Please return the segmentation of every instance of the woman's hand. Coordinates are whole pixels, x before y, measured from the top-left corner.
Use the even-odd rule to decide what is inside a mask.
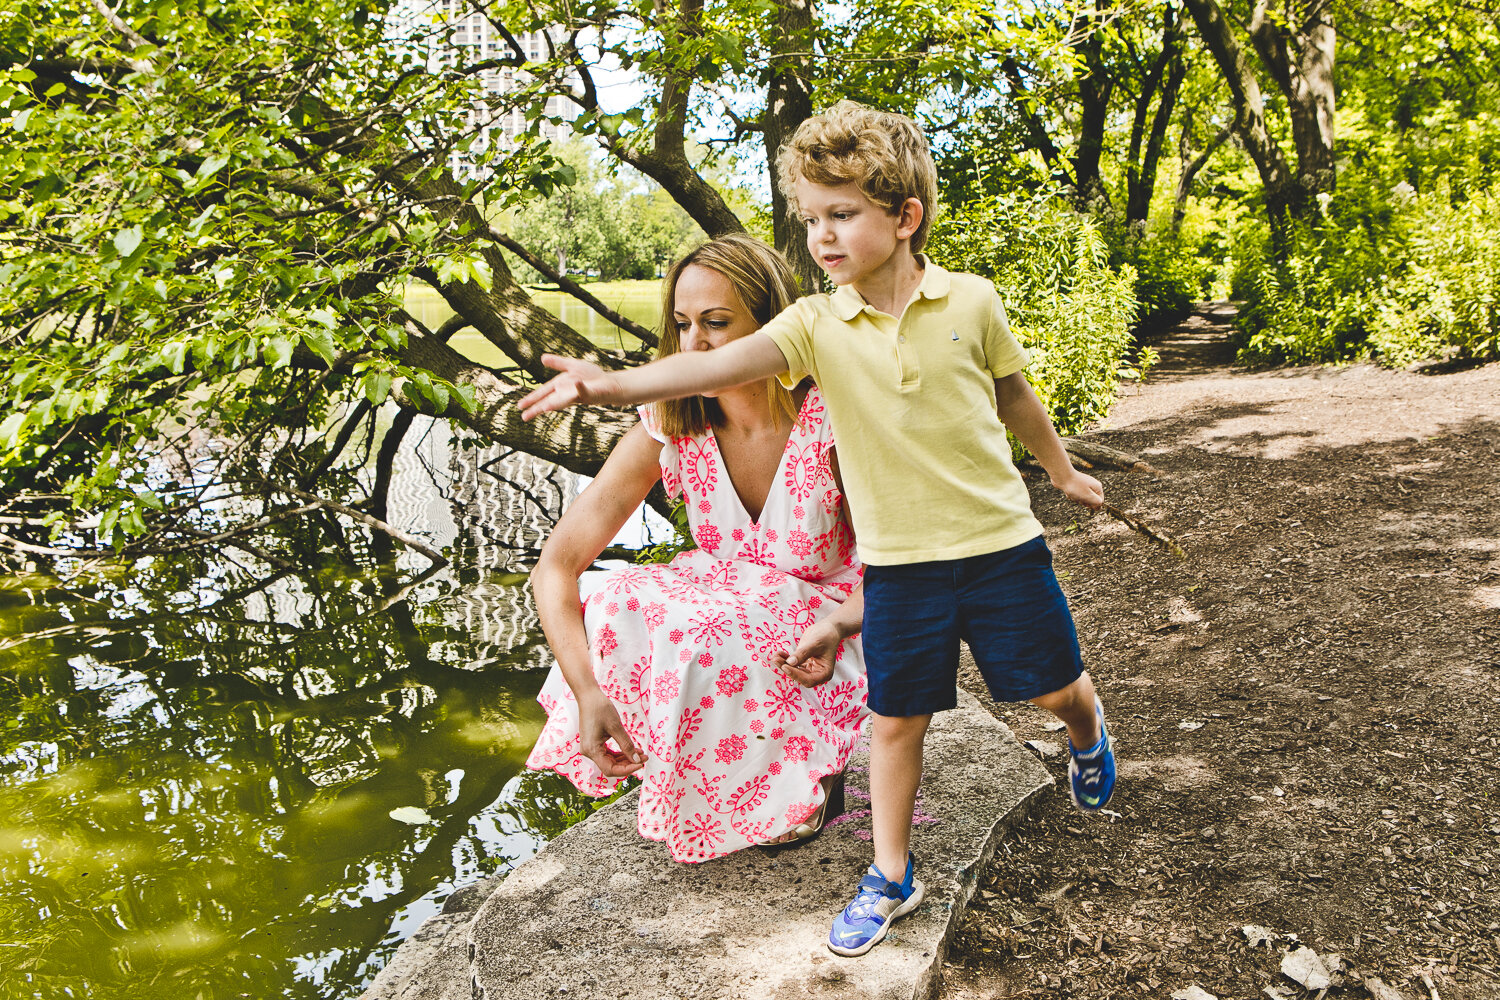
[[[582,752],[599,767],[606,777],[623,778],[640,770],[645,764],[645,755],[637,750],[623,726],[615,706],[602,692],[596,689],[591,695],[579,701],[579,727]],[[611,737],[620,748],[619,752],[609,749],[605,741]]]
[[[839,646],[843,637],[837,627],[830,619],[826,618],[811,625],[804,633],[795,650],[790,654],[780,650],[773,654],[771,665],[796,682],[807,687],[815,687],[828,681],[832,676]]]

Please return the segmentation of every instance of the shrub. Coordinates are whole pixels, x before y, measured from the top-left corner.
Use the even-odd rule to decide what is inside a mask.
[[[1136,328],[1148,328],[1174,323],[1189,315],[1193,302],[1204,297],[1210,266],[1194,247],[1167,237],[1145,235],[1131,240],[1120,253],[1121,260],[1133,268],[1136,275],[1133,292],[1138,304]]]
[[[1493,236],[1500,231],[1500,197],[1486,190],[1456,207],[1440,195],[1413,198],[1405,214],[1409,259],[1399,272],[1390,276],[1378,298],[1370,321],[1369,342],[1375,354],[1387,364],[1405,365],[1428,358],[1500,358],[1500,246]]]
[[[1445,187],[1419,196],[1408,185],[1398,185],[1389,193],[1356,188],[1331,200],[1325,215],[1314,224],[1297,226],[1288,235],[1280,261],[1272,252],[1265,226],[1254,226],[1237,241],[1235,291],[1246,300],[1238,319],[1240,354],[1244,360],[1275,362],[1329,362],[1368,357],[1388,365],[1408,365],[1427,358],[1500,358],[1500,248],[1492,238],[1500,224],[1500,200],[1493,191],[1482,191],[1455,205]]]
[[[1027,203],[998,197],[974,202],[939,219],[929,238],[929,253],[943,265],[993,279],[1005,303],[1014,333],[1032,355],[1027,375],[1062,434],[1074,433],[1108,413],[1120,377],[1140,377],[1142,370],[1127,363],[1136,304],[1132,290],[1137,276],[1131,267],[1110,268],[1106,243],[1091,219],[1041,201]]]

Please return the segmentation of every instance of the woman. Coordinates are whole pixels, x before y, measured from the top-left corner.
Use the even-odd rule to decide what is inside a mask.
[[[839,489],[828,421],[817,389],[806,383],[789,392],[773,379],[720,392],[641,408],[641,423],[621,438],[597,477],[560,519],[530,580],[555,664],[538,698],[550,717],[526,764],[563,774],[588,795],[607,796],[630,774],[642,778],[637,824],[643,837],[664,841],[676,861],[704,861],[753,844],[779,844],[809,837],[842,809],[842,774],[865,716],[866,685],[858,642],[861,572]],[[788,267],[774,250],[749,236],[730,235],[702,245],[676,264],[665,279],[659,356],[683,350],[710,350],[753,332],[793,300],[797,289]],[[669,496],[683,498],[696,547],[666,564],[620,569],[579,579],[659,480]],[[799,664],[786,655],[801,642],[806,652]]]

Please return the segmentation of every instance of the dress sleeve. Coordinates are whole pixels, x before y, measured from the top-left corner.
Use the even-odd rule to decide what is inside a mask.
[[[1011,331],[1004,306],[998,294],[992,290],[990,312],[986,326],[984,347],[987,369],[993,378],[1000,379],[1026,368],[1030,357]]]
[[[677,499],[682,493],[679,450],[676,441],[663,434],[654,406],[648,404],[637,408],[642,424],[650,437],[663,445],[660,451],[659,462],[664,492],[669,499]]]

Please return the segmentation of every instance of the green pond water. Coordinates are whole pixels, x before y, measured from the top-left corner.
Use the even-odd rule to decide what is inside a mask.
[[[597,805],[554,776],[527,772],[522,763],[544,719],[534,699],[549,661],[523,581],[539,542],[580,483],[548,466],[466,437],[441,421],[417,421],[395,460],[388,517],[393,523],[450,550],[453,565],[433,574],[415,554],[382,552],[378,542],[348,528],[335,544],[308,525],[263,538],[300,568],[278,573],[235,550],[0,577],[0,999],[86,997],[116,1000],[356,997],[397,947],[457,887],[513,866]],[[405,806],[422,811],[428,821],[413,825],[391,817]]]

